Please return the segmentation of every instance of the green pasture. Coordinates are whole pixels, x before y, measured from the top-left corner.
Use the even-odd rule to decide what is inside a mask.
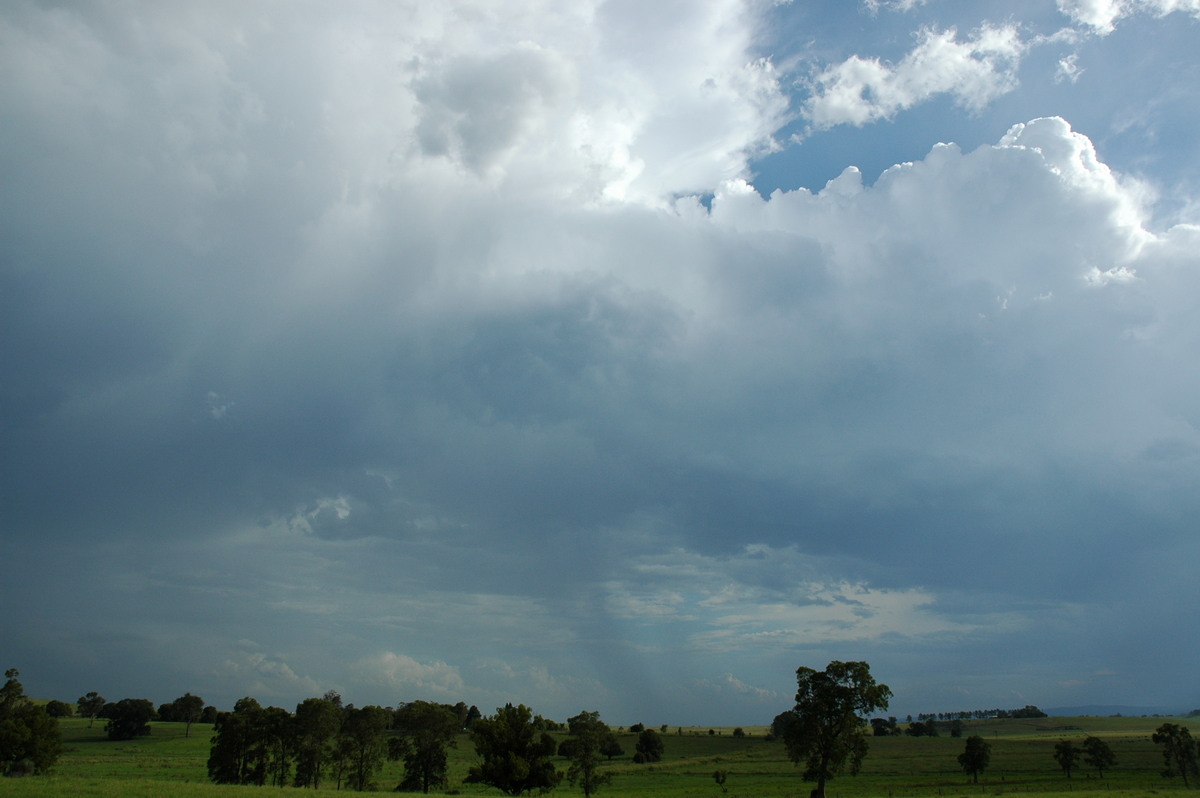
[[[964,735],[979,734],[992,744],[991,764],[978,785],[971,784],[955,762],[965,742],[947,735],[935,738],[890,737],[870,739],[871,750],[858,777],[841,776],[828,784],[831,798],[959,797],[1035,794],[1047,798],[1130,798],[1182,791],[1182,780],[1161,777],[1162,755],[1149,737],[1164,718],[1085,717],[970,721],[964,723]],[[116,798],[164,795],[203,798],[262,795],[281,788],[220,786],[209,783],[206,768],[212,728],[201,724],[193,724],[190,738],[184,736],[184,724],[154,722],[151,735],[134,741],[110,742],[105,738],[102,720],[89,729],[86,719],[70,718],[60,721],[65,750],[52,775],[0,782],[0,795],[21,798],[58,796]],[[665,755],[663,762],[641,766],[632,762],[636,734],[619,735],[625,754],[609,763],[615,782],[598,794],[603,797],[663,796],[667,798],[741,798],[781,796],[806,798],[812,785],[799,779],[799,771],[786,757],[781,743],[766,741],[764,727],[746,727],[747,737],[733,737],[732,729],[672,728],[664,735]],[[1118,764],[1102,778],[1083,766],[1068,781],[1053,759],[1053,745],[1062,738],[1081,741],[1089,734],[1104,738],[1116,754]],[[465,734],[451,755],[451,795],[502,795],[497,790],[461,783],[476,755]],[[377,779],[380,790],[389,790],[401,780],[401,764],[387,762]],[[729,772],[724,794],[711,777],[715,769]],[[1189,726],[1200,735],[1200,719],[1169,719]],[[564,781],[555,795],[583,795]],[[335,794],[336,790],[296,791],[296,795]]]

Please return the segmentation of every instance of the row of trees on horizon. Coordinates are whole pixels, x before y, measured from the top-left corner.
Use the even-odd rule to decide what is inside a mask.
[[[77,713],[91,724],[103,717],[108,738],[116,741],[149,734],[151,720],[185,723],[185,737],[194,723],[211,723],[213,732],[207,768],[211,781],[232,784],[373,789],[384,759],[403,762],[404,775],[396,790],[428,792],[448,784],[448,754],[465,731],[479,756],[464,781],[491,786],[510,796],[550,791],[565,779],[589,797],[613,778],[600,768],[625,752],[616,733],[593,711],[583,711],[561,723],[536,715],[528,706],[508,704],[486,717],[474,705],[412,701],[396,708],[345,704],[335,691],[302,701],[293,712],[243,697],[230,712],[221,712],[190,692],[158,707],[145,698],[109,702],[94,691],[81,696],[74,707],[58,700],[39,705],[27,698],[13,668],[0,689],[0,775],[45,774],[63,750],[56,718]],[[782,740],[789,759],[805,768],[801,778],[817,782],[811,796],[823,798],[827,781],[844,773],[857,774],[868,751],[867,737],[900,734],[937,736],[939,722],[958,737],[965,718],[1046,717],[1037,707],[920,715],[901,731],[896,717],[865,719],[888,706],[892,690],[872,677],[867,662],[833,662],[822,672],[805,666],[797,669],[796,705],[774,717],[767,740]],[[1185,725],[1163,723],[1151,739],[1163,747],[1164,775],[1200,778],[1200,749]],[[1089,735],[1081,748],[1064,739],[1054,749],[1053,756],[1068,778],[1082,760],[1102,773],[1116,762],[1105,741]],[[664,756],[666,724],[657,731],[636,723],[628,731],[636,735],[634,763],[657,762]],[[974,734],[957,761],[974,782],[988,768],[991,744]],[[712,776],[723,790],[727,772],[718,771]],[[553,757],[567,759],[566,772],[558,771]]]

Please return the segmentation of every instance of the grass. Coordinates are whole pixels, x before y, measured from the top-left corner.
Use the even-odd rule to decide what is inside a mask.
[[[969,783],[955,761],[964,741],[946,736],[935,738],[871,738],[871,750],[858,777],[842,776],[828,783],[829,798],[903,798],[1037,795],[1043,798],[1130,798],[1183,791],[1181,779],[1163,779],[1161,752],[1149,739],[1163,718],[1083,718],[983,720],[965,723],[964,735],[979,734],[992,744],[991,765],[977,785]],[[151,735],[134,741],[109,742],[100,720],[90,729],[86,720],[73,718],[60,721],[65,751],[51,776],[9,780],[0,785],[0,794],[20,798],[59,796],[114,798],[169,795],[184,798],[257,797],[279,789],[214,785],[208,781],[206,767],[212,727],[196,723],[187,738],[182,724],[154,723]],[[666,754],[663,762],[639,766],[630,761],[637,735],[627,733],[619,736],[626,753],[608,764],[615,781],[598,794],[603,798],[629,798],[652,795],[658,798],[803,798],[814,785],[803,781],[778,742],[766,741],[764,727],[746,727],[747,737],[733,738],[730,729],[672,728],[664,736]],[[1083,767],[1068,780],[1052,758],[1054,742],[1066,738],[1081,741],[1089,734],[1105,739],[1117,755],[1117,765],[1102,778]],[[497,790],[461,783],[476,755],[465,734],[451,753],[451,795],[501,795]],[[387,762],[376,781],[386,791],[401,780],[401,764]],[[723,793],[711,775],[718,769],[729,772]],[[336,790],[289,791],[288,795],[335,795]],[[581,794],[564,782],[555,795]],[[1199,735],[1200,720],[1169,720],[1189,725]]]

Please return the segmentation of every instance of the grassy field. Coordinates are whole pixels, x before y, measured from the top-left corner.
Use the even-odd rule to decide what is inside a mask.
[[[971,784],[957,767],[956,756],[964,749],[962,738],[871,738],[871,750],[858,777],[839,777],[828,784],[830,798],[902,798],[924,796],[958,797],[1036,794],[1045,798],[1133,798],[1184,790],[1181,780],[1161,777],[1161,753],[1149,738],[1163,718],[1083,718],[1015,719],[966,722],[964,735],[979,734],[992,743],[991,765],[978,785]],[[60,720],[66,750],[51,776],[8,780],[0,785],[0,795],[21,798],[64,796],[115,798],[167,795],[194,798],[259,795],[279,788],[217,786],[208,782],[206,768],[212,727],[195,724],[188,739],[182,724],[155,723],[150,736],[133,741],[111,742],[104,737],[102,720],[90,729],[84,719]],[[801,781],[798,769],[786,758],[781,744],[765,740],[765,728],[747,728],[748,737],[734,738],[728,728],[710,736],[707,729],[671,729],[664,737],[667,752],[662,763],[638,766],[631,761],[636,735],[620,736],[626,754],[610,763],[615,781],[599,794],[608,798],[642,796],[736,798],[807,795],[813,784]],[[1116,753],[1117,765],[1102,779],[1084,767],[1067,780],[1052,757],[1054,743],[1065,738],[1080,741],[1089,734],[1104,738]],[[451,795],[500,795],[499,791],[461,782],[476,756],[465,734],[451,757]],[[386,791],[399,782],[402,772],[399,763],[387,763],[376,781]],[[717,769],[729,772],[724,794],[711,777]],[[1200,720],[1170,720],[1188,725],[1200,735]],[[564,783],[554,794],[582,794]],[[334,790],[295,792],[299,795],[334,794]]]

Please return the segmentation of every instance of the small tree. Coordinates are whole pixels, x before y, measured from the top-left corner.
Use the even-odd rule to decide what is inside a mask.
[[[1185,787],[1189,786],[1188,774],[1197,772],[1197,746],[1193,741],[1188,728],[1174,723],[1161,724],[1152,736],[1152,742],[1163,746],[1164,768],[1161,775],[1170,778],[1177,773],[1182,776]]]
[[[1088,736],[1083,743],[1084,759],[1085,763],[1097,769],[1100,778],[1104,778],[1104,770],[1112,767],[1116,762],[1115,755],[1107,743],[1102,739],[1092,736]]]
[[[973,783],[978,783],[978,778],[987,768],[990,763],[990,744],[978,735],[972,735],[967,738],[964,751],[956,759],[966,774],[972,777]]]
[[[728,771],[721,770],[717,770],[713,772],[712,776],[717,785],[721,788],[722,792],[728,792],[728,788],[725,785],[728,775]]]
[[[1063,739],[1055,745],[1054,754],[1054,758],[1070,780],[1072,771],[1076,767],[1082,751],[1069,740]]]
[[[96,692],[92,691],[83,696],[78,699],[77,704],[80,716],[89,718],[88,728],[91,728],[95,718],[102,712],[106,704],[106,699],[101,696]]]
[[[146,699],[125,699],[118,701],[108,712],[108,721],[105,730],[109,740],[129,740],[139,736],[149,735],[151,731],[149,721],[155,717],[156,711],[152,702]]]
[[[46,713],[54,718],[71,717],[74,713],[74,709],[71,704],[58,700],[50,700],[45,706]]]
[[[803,666],[796,671],[798,689],[791,721],[776,721],[784,731],[783,736],[789,757],[795,763],[805,762],[804,780],[816,780],[817,786],[811,794],[816,798],[825,798],[825,785],[828,780],[848,768],[851,774],[857,774],[868,747],[865,734],[866,720],[862,717],[878,709],[886,709],[892,693],[886,685],[876,683],[866,662],[848,662],[832,661],[823,672]]]
[[[568,719],[568,728],[572,738],[568,756],[571,762],[567,774],[568,781],[573,785],[578,785],[588,798],[602,786],[611,783],[612,774],[599,772],[601,761],[603,743],[611,734],[608,726],[601,721],[599,713],[594,711],[584,711]]]
[[[623,755],[624,751],[616,735],[610,729],[606,734],[602,742],[599,750],[601,754],[605,756],[607,760],[611,761],[613,757]]]
[[[185,722],[185,737],[190,737],[190,725],[200,720],[204,707],[204,702],[201,697],[193,695],[189,692],[178,698],[172,703],[174,718],[177,722]]]
[[[644,729],[639,735],[635,748],[634,761],[639,764],[661,761],[665,747],[661,736],[654,729]]]

